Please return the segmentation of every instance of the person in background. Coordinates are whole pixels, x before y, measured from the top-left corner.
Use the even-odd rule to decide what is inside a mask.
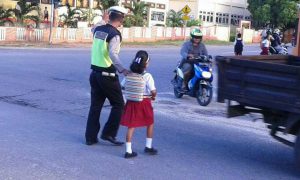
[[[106,12],[104,12],[104,13],[101,20],[92,27],[91,32],[94,33],[94,32],[96,28],[96,27],[104,25],[108,23],[109,19],[109,14]]]
[[[262,36],[262,40],[260,46],[262,50],[260,54],[263,55],[269,55],[270,42],[271,36],[268,34],[267,33],[263,33]]]
[[[49,13],[48,12],[47,7],[45,7],[44,12],[44,20],[47,21],[48,21],[49,17]]]
[[[243,42],[241,33],[238,33],[234,43],[234,49],[235,55],[239,56],[242,55],[244,44],[244,42]]]

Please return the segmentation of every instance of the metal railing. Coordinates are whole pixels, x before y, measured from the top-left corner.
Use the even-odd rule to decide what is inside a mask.
[[[69,28],[67,31],[67,40],[76,40],[76,33],[77,29],[73,28]]]
[[[16,40],[26,40],[26,29],[24,28],[17,28],[16,35]]]
[[[4,41],[6,38],[6,28],[0,28],[0,41]]]
[[[36,41],[42,41],[43,39],[44,31],[40,29],[35,29],[34,32],[34,36]]]

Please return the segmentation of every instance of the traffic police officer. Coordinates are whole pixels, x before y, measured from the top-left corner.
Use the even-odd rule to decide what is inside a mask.
[[[130,72],[123,67],[118,56],[122,39],[121,33],[116,29],[121,26],[127,11],[124,7],[114,6],[109,9],[109,22],[104,25],[96,27],[93,34],[93,43],[91,57],[91,67],[92,71],[90,75],[91,97],[91,103],[87,123],[85,136],[87,145],[91,145],[97,143],[98,139],[97,137],[100,130],[100,123],[99,121],[101,110],[107,97],[112,107],[108,120],[105,125],[102,132],[101,139],[108,141],[116,145],[122,145],[124,142],[117,141],[115,137],[116,137],[119,127],[121,116],[123,110],[124,104],[120,83],[116,71],[126,76]]]

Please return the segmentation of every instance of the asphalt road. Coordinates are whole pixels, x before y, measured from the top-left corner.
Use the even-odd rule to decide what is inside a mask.
[[[214,101],[207,107],[200,107],[195,99],[185,96],[181,99],[174,98],[170,81],[173,76],[172,72],[179,58],[178,48],[173,47],[145,48],[123,48],[121,52],[121,59],[127,67],[138,49],[145,49],[150,53],[151,59],[149,70],[154,77],[158,91],[158,99],[154,102],[155,116],[155,130],[154,145],[159,151],[158,156],[148,156],[143,153],[145,142],[145,128],[137,129],[133,139],[133,149],[139,153],[137,158],[129,160],[123,158],[125,147],[117,147],[102,141],[93,146],[85,146],[84,139],[85,126],[90,102],[89,93],[90,53],[89,49],[40,49],[0,48],[0,179],[131,179],[256,179],[300,179],[300,174],[296,169],[293,160],[293,149],[273,140],[261,120],[253,121],[261,115],[255,114],[239,118],[226,119],[226,111],[225,104],[221,104]],[[208,51],[213,55],[232,55],[233,46],[208,46]],[[245,54],[259,54],[259,48],[254,45],[245,47]],[[106,106],[101,117],[101,124],[105,123],[110,107]],[[118,139],[125,139],[126,127],[120,127]]]

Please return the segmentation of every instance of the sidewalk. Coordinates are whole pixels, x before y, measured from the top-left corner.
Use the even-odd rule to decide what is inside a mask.
[[[4,43],[0,42],[0,48],[13,48],[18,47],[22,48],[26,47],[27,48],[90,48],[92,47],[92,43],[65,43],[53,44],[51,45],[47,42],[6,42]],[[147,42],[122,42],[122,47],[145,47],[145,46],[154,48],[159,47],[181,47],[184,41],[178,40],[170,40],[168,41]],[[215,41],[204,41],[205,46],[206,45],[215,46],[229,46],[233,44],[231,42]]]

